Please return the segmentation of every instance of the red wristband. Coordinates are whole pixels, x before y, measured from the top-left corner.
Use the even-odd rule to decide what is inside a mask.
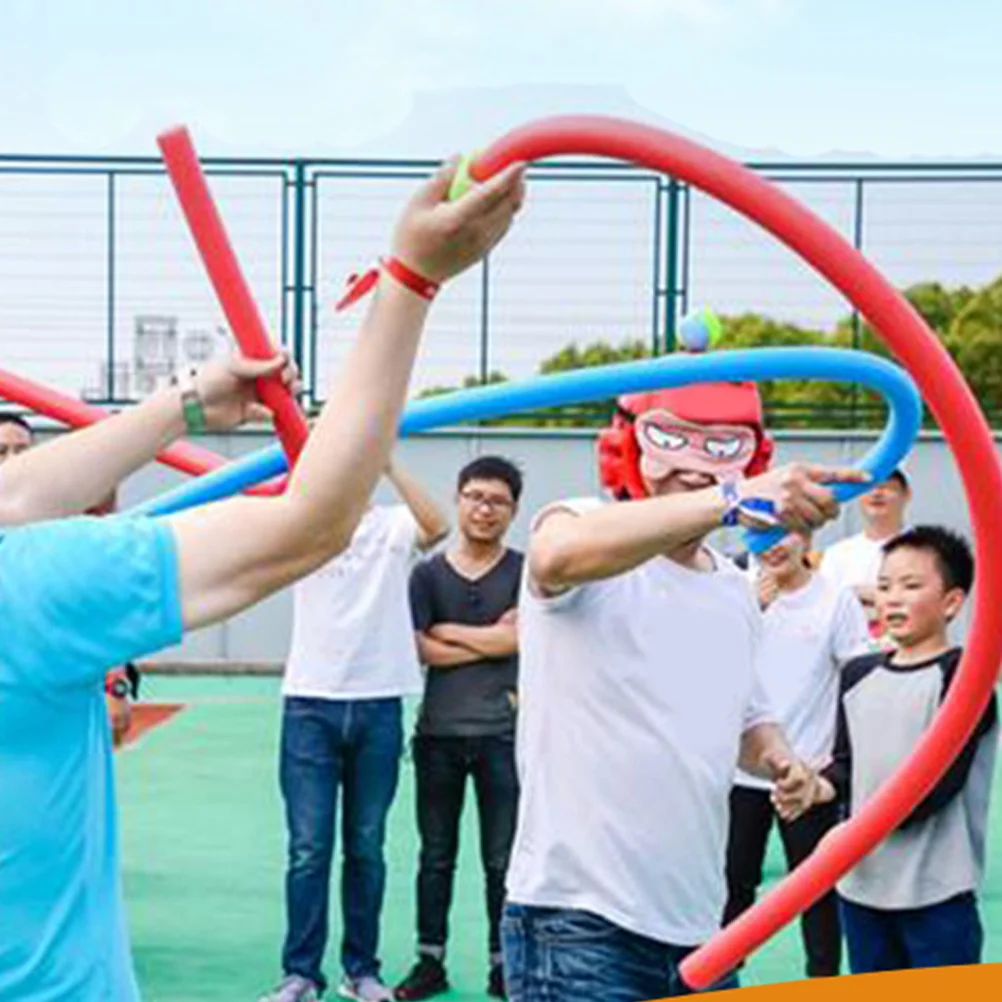
[[[430,301],[434,299],[440,288],[440,284],[429,279],[410,268],[396,257],[381,258],[381,266],[396,280],[421,297]]]
[[[392,256],[380,259],[379,266],[373,266],[361,275],[353,274],[347,280],[345,292],[337,303],[335,309],[340,311],[352,305],[370,292],[377,285],[380,266],[397,281],[416,294],[429,301],[433,300],[440,288],[440,284],[429,279],[410,268],[397,258]]]

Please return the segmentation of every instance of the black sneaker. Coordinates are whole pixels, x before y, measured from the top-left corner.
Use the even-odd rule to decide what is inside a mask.
[[[503,968],[501,964],[496,964],[491,967],[489,974],[487,992],[488,996],[499,999],[506,1000],[508,996],[507,995],[504,977]]]
[[[410,1002],[431,998],[448,990],[449,986],[444,965],[439,959],[422,954],[405,979],[396,988],[394,993],[396,1000],[410,1000]]]

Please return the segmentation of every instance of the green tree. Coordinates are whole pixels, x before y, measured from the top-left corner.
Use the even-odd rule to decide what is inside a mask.
[[[954,317],[945,338],[947,346],[982,406],[989,416],[1002,414],[1002,276],[972,295]]]
[[[952,289],[932,280],[905,288],[904,295],[946,346],[991,418],[1002,419],[1002,276],[977,290],[963,285]],[[836,427],[878,427],[886,421],[881,397],[855,385],[808,380],[763,381],[761,387],[770,422],[775,427],[823,428]],[[888,348],[866,321],[854,315],[844,317],[829,331],[789,323],[751,312],[721,317],[723,329],[721,348],[728,349],[815,345],[857,349],[884,357],[892,357]],[[571,342],[539,363],[538,372],[545,375],[642,359],[651,356],[650,343],[640,337],[620,340],[602,339],[582,344]],[[592,426],[606,422],[615,402],[610,400],[505,417],[488,423],[545,426]],[[425,389],[420,396],[425,397],[481,385],[479,377],[467,376],[458,387],[440,386]],[[503,382],[507,376],[495,369],[486,382]]]
[[[606,365],[646,358],[651,356],[650,344],[640,339],[628,339],[617,345],[603,340],[595,341],[582,346],[575,343],[570,343],[553,355],[543,360],[539,366],[539,372],[543,375],[589,367]]]

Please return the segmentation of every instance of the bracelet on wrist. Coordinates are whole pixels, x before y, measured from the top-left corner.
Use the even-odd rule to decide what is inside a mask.
[[[186,429],[189,434],[200,434],[207,430],[207,422],[204,404],[195,383],[195,371],[191,370],[178,381],[183,418],[185,423]]]
[[[741,503],[741,497],[735,480],[725,480],[720,483],[719,488],[725,503],[725,509],[721,518],[721,524],[727,528],[738,525]]]
[[[357,302],[373,290],[378,282],[381,272],[385,272],[400,284],[427,301],[433,300],[442,286],[439,283],[427,278],[404,263],[397,257],[389,256],[380,259],[378,263],[361,274],[352,274],[347,280],[344,292],[334,308],[340,312]]]

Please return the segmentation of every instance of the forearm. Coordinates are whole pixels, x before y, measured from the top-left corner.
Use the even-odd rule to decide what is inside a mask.
[[[552,517],[543,522],[530,544],[529,567],[533,580],[545,590],[558,590],[624,573],[657,556],[701,537],[720,525],[726,506],[721,492],[714,487],[689,493],[607,505],[600,509],[577,516]]]
[[[387,470],[387,476],[401,498],[407,506],[419,527],[421,548],[427,549],[444,539],[450,531],[450,524],[446,513],[417,480],[391,460]]]
[[[774,763],[781,761],[792,761],[796,757],[785,738],[779,725],[774,723],[760,723],[742,732],[739,755],[739,765],[741,769],[756,776],[767,779],[774,779]]]
[[[397,434],[397,424],[428,303],[388,279],[382,283],[351,354],[330,391],[330,397],[296,465],[285,494],[274,498],[234,498],[170,517],[179,549],[184,623],[188,630],[228,617],[319,568],[349,544]]]
[[[517,625],[510,623],[496,623],[489,626],[478,627],[460,624],[448,624],[449,632],[448,643],[464,647],[485,658],[505,658],[517,652]]]
[[[480,660],[480,655],[464,646],[449,643],[431,637],[426,634],[419,634],[417,643],[421,662],[431,668],[446,668],[457,667]]]
[[[0,506],[5,524],[20,524],[80,514],[100,502],[115,490],[125,478],[152,460],[160,451],[185,433],[179,390],[165,390],[126,411],[84,429],[60,436],[7,462],[0,478]]]
[[[428,309],[428,302],[384,276],[349,358],[343,363],[329,393],[329,400],[314,427],[309,442],[292,473],[288,493],[299,513],[295,523],[303,539],[337,540],[344,546],[360,519],[397,436],[397,424]],[[318,564],[324,562],[339,546],[318,546]]]

